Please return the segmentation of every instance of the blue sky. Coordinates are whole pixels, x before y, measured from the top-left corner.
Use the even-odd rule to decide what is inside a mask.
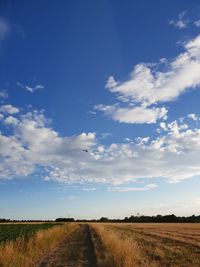
[[[199,188],[200,164],[199,160],[200,146],[200,112],[199,108],[200,90],[200,4],[196,1],[103,1],[80,1],[1,1],[0,6],[0,168],[0,217],[15,219],[53,219],[60,216],[71,216],[77,218],[97,218],[104,216],[119,218],[139,213],[151,215],[173,213],[180,215],[198,214],[200,206]]]

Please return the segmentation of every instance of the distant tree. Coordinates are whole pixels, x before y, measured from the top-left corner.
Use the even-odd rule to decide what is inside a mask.
[[[10,221],[10,219],[0,218],[0,222],[2,223],[6,222],[5,223]]]
[[[106,217],[101,217],[99,221],[102,222],[108,222],[110,220]]]
[[[75,221],[74,218],[58,218],[54,221],[57,222],[74,222]]]

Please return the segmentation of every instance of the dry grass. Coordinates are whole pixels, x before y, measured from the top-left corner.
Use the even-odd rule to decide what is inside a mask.
[[[124,244],[124,240],[129,240],[131,247],[134,243],[134,250],[128,248],[128,244],[126,244],[126,248],[123,257],[128,259],[129,263],[132,255],[132,266],[182,266],[186,267],[195,266],[193,267],[200,266],[200,224],[108,224],[100,227],[106,228],[109,235],[104,237],[107,243],[111,234],[113,235],[112,239],[117,243],[116,247],[119,247]],[[127,265],[125,259],[120,266],[131,266],[131,264]],[[114,248],[114,249],[117,253],[118,248]]]
[[[45,255],[54,249],[64,238],[75,230],[79,226],[76,224],[65,224],[61,226],[56,226],[47,230],[43,230],[39,231],[32,237],[28,240],[21,238],[15,241],[5,243],[0,246],[0,267],[35,267]]]
[[[150,267],[173,266],[189,267],[190,266],[195,267],[200,266],[200,224],[97,224],[92,227],[94,227],[105,245],[112,255],[116,266],[119,267],[146,266]]]
[[[111,254],[113,261],[112,265],[109,266],[124,267],[128,267],[139,266],[141,263],[141,257],[140,252],[136,243],[134,240],[128,237],[123,235],[119,232],[114,231],[110,228],[105,225],[101,224],[93,224],[92,226],[93,228],[100,237],[107,251],[107,253]]]

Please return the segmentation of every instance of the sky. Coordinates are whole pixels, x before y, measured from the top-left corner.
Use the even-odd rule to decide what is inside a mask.
[[[54,219],[58,217],[69,217],[90,219],[105,216],[112,218],[121,218],[132,215],[176,214],[182,217],[200,213],[200,108],[199,104],[200,94],[200,3],[196,0],[159,1],[105,0],[34,1],[0,0],[0,218],[21,219]]]

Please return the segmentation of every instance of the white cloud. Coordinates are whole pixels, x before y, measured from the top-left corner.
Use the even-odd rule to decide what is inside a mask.
[[[8,116],[4,121],[5,124],[9,125],[10,124],[17,125],[19,121],[18,119],[12,116]]]
[[[8,98],[8,95],[6,91],[4,90],[2,91],[0,91],[0,97],[3,98]]]
[[[174,20],[170,20],[169,23],[169,24],[174,26],[176,28],[180,29],[184,29],[188,27],[189,21],[188,19],[185,19],[185,16],[187,12],[185,11],[181,12],[178,16],[178,19]]]
[[[132,139],[131,139],[127,137],[123,140],[126,142],[132,142]]]
[[[169,24],[175,26],[177,28],[182,29],[187,28],[188,22],[189,21],[179,20],[170,20]]]
[[[26,85],[21,84],[23,83],[17,82],[17,85],[20,87],[25,89],[31,93],[33,93],[38,90],[44,89],[46,87],[44,85],[38,84],[34,86]]]
[[[133,71],[129,80],[121,83],[114,87],[110,87],[109,90],[112,92],[117,93],[121,96],[126,97],[129,101],[131,100],[137,103],[141,103],[147,105],[149,105],[160,102],[165,102],[174,100],[180,95],[187,90],[193,88],[193,89],[197,88],[200,84],[200,40],[200,35],[194,39],[184,45],[185,51],[179,55],[173,60],[167,63],[164,67],[165,71],[161,71],[151,68],[143,63],[136,65]]]
[[[172,133],[177,134],[181,131],[188,129],[188,125],[184,123],[180,124],[178,124],[178,123],[176,120],[170,123],[166,123],[162,122],[160,123],[160,127],[163,131],[167,131]]]
[[[195,121],[199,121],[200,119],[196,114],[192,113],[190,113],[190,115],[189,113],[187,117]]]
[[[10,24],[8,22],[5,18],[1,17],[0,18],[0,41],[3,41],[9,34],[11,30]]]
[[[200,27],[200,19],[195,21],[194,20],[194,24],[196,27]]]
[[[167,130],[166,123],[165,122],[161,122],[160,125],[160,127],[161,129],[166,131]]]
[[[110,133],[105,133],[107,132],[103,133],[102,132],[101,137],[102,139],[106,139],[112,136],[112,134]]]
[[[113,76],[110,76],[107,81],[106,88],[111,88],[117,86],[118,84],[115,80]]]
[[[5,105],[0,106],[0,112],[4,113],[13,114],[20,112],[19,111],[19,109],[9,104]]]
[[[6,132],[0,134],[0,179],[8,179],[22,177],[26,177],[30,175],[39,174],[43,179],[63,183],[105,183],[115,185],[114,188],[121,184],[146,178],[146,179],[162,177],[171,182],[177,182],[200,174],[200,163],[199,159],[200,149],[200,129],[197,128],[193,129],[183,123],[181,124],[176,121],[162,125],[162,134],[159,138],[151,139],[148,137],[138,139],[128,143],[115,143],[108,145],[102,145],[97,138],[95,133],[82,133],[78,135],[61,137],[58,133],[49,126],[49,120],[47,120],[42,112],[33,111],[26,114],[15,114],[11,116],[6,114],[1,118],[3,125],[7,124]],[[146,190],[151,188],[149,186],[138,190]],[[132,187],[132,191],[137,190]],[[86,154],[84,150],[88,151]]]
[[[25,87],[27,90],[28,91],[32,93],[36,91],[37,90],[44,89],[44,86],[39,84],[33,87],[26,85]]]
[[[164,107],[158,107],[159,104],[176,100],[179,96],[188,91],[196,89],[200,86],[200,34],[197,37],[184,44],[184,51],[175,58],[171,60],[161,60],[156,64],[147,64],[141,63],[136,65],[130,75],[130,78],[126,81],[120,82],[115,80],[113,76],[109,77],[106,87],[110,92],[116,94],[119,101],[119,103],[112,105],[106,105],[100,104],[95,106],[94,108],[103,112],[115,120],[127,123],[154,123],[160,119],[166,119],[167,109]]]
[[[155,123],[158,119],[165,118],[166,115],[168,111],[167,111],[165,107],[159,108],[146,108],[142,106],[136,107],[120,108],[116,106],[109,106],[97,105],[94,107],[98,110],[103,111],[108,115],[109,115],[116,121],[126,123],[136,123],[140,124],[145,123]]]
[[[96,188],[94,187],[90,187],[92,188],[82,188],[82,191],[90,192],[91,191],[96,191]]]
[[[142,137],[137,137],[136,140],[137,144],[140,145],[148,144],[149,140],[150,142],[150,137],[146,137],[140,138]]]
[[[156,188],[157,187],[159,187],[155,184],[148,184],[143,187],[109,187],[108,190],[110,192],[125,192],[140,191],[145,191]]]
[[[96,115],[96,112],[92,110],[88,112],[88,113],[92,115]]]

